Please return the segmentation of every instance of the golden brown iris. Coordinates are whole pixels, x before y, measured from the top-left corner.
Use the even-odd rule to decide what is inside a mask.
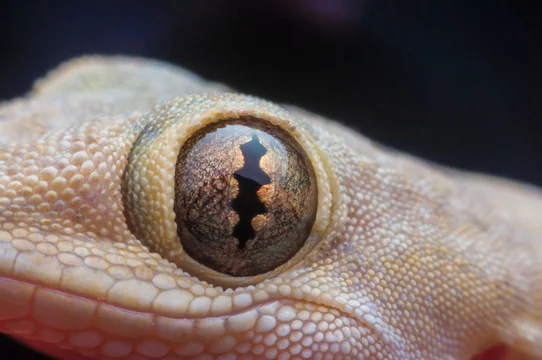
[[[304,151],[291,136],[278,127],[251,117],[245,117],[240,119],[222,121],[207,126],[197,132],[184,144],[179,153],[175,175],[175,197],[174,206],[179,237],[186,253],[199,262],[219,272],[235,276],[251,276],[267,272],[288,261],[303,245],[309,235],[316,216],[317,204],[317,188],[314,171]]]

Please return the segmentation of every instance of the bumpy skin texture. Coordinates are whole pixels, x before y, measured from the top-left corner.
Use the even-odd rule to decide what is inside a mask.
[[[39,82],[28,96],[0,106],[0,330],[60,358],[109,359],[249,358],[402,359],[467,359],[489,347],[505,343],[511,358],[542,358],[541,218],[542,196],[539,190],[511,182],[443,169],[383,148],[337,124],[294,107],[282,107],[254,98],[225,92],[228,88],[206,82],[176,67],[141,59],[91,57],[68,62]],[[176,234],[172,184],[175,159],[184,139],[206,123],[248,115],[278,124],[292,133],[312,159],[319,187],[319,208],[311,239],[290,262],[258,278],[234,279],[203,269],[184,255]]]

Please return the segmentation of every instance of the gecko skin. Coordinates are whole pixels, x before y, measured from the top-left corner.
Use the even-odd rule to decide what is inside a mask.
[[[233,94],[224,86],[207,82],[179,68],[155,61],[118,57],[89,57],[69,61],[37,83],[30,95],[0,104],[0,331],[59,359],[325,359],[469,359],[488,348],[503,347],[509,359],[542,359],[542,193],[537,189],[509,181],[441,168],[384,148],[334,122],[293,107],[283,107],[249,96]],[[205,124],[249,115],[276,124],[290,131],[310,157],[318,185],[318,210],[310,239],[291,260],[268,273],[245,279],[219,274],[191,260],[173,261],[180,252],[173,208],[173,172],[178,149],[186,137]]]

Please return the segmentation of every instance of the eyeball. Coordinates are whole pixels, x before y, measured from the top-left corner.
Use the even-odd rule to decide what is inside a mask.
[[[127,227],[138,241],[167,262],[201,280],[217,286],[232,288],[258,283],[302,264],[311,251],[332,232],[333,219],[340,216],[337,204],[339,186],[313,129],[294,113],[267,101],[239,94],[195,94],[162,103],[133,123],[127,134],[134,137],[132,148],[126,160],[122,183],[123,212]]]
[[[252,276],[267,272],[286,262],[302,247],[310,232],[316,216],[318,191],[314,171],[306,154],[293,138],[280,128],[256,119],[248,117],[237,121],[223,121],[206,126],[192,135],[180,150],[175,170],[175,193],[174,210],[176,215],[177,233],[183,248],[191,258],[221,273],[235,276]]]

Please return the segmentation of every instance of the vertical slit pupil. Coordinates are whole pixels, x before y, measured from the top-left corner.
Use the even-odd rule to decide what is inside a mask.
[[[238,196],[232,202],[232,208],[236,211],[239,216],[239,220],[233,230],[233,236],[239,240],[239,249],[243,249],[248,241],[254,238],[256,233],[252,225],[252,219],[258,215],[266,213],[266,208],[259,198],[257,192],[262,186],[270,183],[270,178],[260,167],[260,159],[266,154],[267,150],[260,142],[255,133],[249,142],[239,146],[244,158],[244,166],[235,172],[233,176],[237,180],[239,188]]]

